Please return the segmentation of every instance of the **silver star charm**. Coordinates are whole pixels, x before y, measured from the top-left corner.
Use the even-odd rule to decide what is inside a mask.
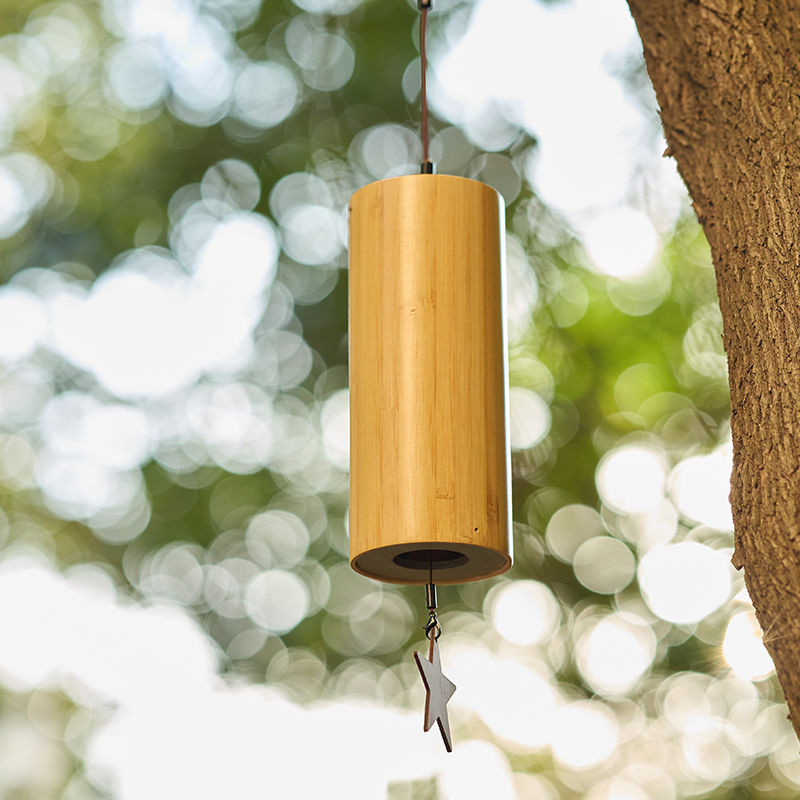
[[[424,731],[428,731],[437,722],[447,751],[452,753],[452,743],[446,705],[456,690],[456,686],[447,678],[443,675],[441,665],[438,646],[435,636],[431,636],[428,659],[423,658],[419,652],[414,652],[414,657],[427,691],[425,708]]]

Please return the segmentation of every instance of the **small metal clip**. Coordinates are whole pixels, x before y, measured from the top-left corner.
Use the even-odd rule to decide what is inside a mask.
[[[431,610],[428,620],[424,628],[426,639],[431,640],[431,633],[435,631],[435,639],[437,640],[441,637],[442,629],[434,610]]]
[[[435,585],[431,580],[426,586],[426,606],[429,611],[429,617],[424,629],[427,639],[431,640],[431,633],[435,631],[435,637],[438,641],[442,631],[441,625],[438,620],[436,611],[437,607],[437,594]]]

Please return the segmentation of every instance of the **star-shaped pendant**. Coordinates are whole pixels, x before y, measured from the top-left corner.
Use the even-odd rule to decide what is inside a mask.
[[[452,743],[446,705],[456,690],[456,686],[447,678],[443,675],[441,665],[438,646],[435,636],[431,636],[428,659],[423,658],[419,652],[414,652],[414,657],[427,691],[425,707],[424,732],[429,730],[437,721],[447,751],[452,753]]]

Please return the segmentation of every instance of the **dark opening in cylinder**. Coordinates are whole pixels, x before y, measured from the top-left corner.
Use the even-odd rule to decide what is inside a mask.
[[[399,566],[417,570],[434,570],[447,569],[465,565],[469,560],[466,555],[455,551],[440,549],[419,549],[401,553],[393,557],[393,562]]]

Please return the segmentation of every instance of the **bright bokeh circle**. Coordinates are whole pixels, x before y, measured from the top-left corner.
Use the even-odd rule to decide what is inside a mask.
[[[664,497],[666,478],[666,463],[663,455],[657,448],[644,444],[631,444],[614,449],[603,457],[597,469],[596,478],[597,489],[605,505],[618,513],[629,514],[645,513],[659,505]]]
[[[582,543],[575,553],[573,559],[573,567],[576,577],[587,589],[602,594],[613,594],[625,588],[632,580],[636,569],[634,556],[628,547],[621,541],[609,536],[596,536]]]
[[[682,542],[654,548],[642,558],[638,571],[639,583],[645,600],[652,611],[664,620],[679,624],[690,624],[698,622],[721,607],[728,599],[731,587],[729,555],[696,542]]]
[[[588,684],[599,694],[620,695],[632,690],[652,664],[656,651],[656,638],[651,628],[640,619],[632,620],[627,615],[612,614],[597,622],[579,641],[576,648],[578,665]]]
[[[552,735],[551,745],[554,758],[562,765],[578,770],[586,769],[597,766],[612,756],[617,746],[619,735],[618,724],[612,712],[602,703],[590,700],[572,702],[561,708],[556,717]]]
[[[509,642],[523,646],[539,644],[553,634],[558,625],[560,614],[558,604],[551,590],[541,582],[530,580],[520,580],[505,583],[494,589],[488,594],[484,606],[498,632]]]
[[[761,630],[755,615],[752,611],[743,611],[732,617],[727,626],[722,648],[725,659],[737,676],[746,680],[759,681],[774,673],[774,666],[772,660],[763,644]]]

